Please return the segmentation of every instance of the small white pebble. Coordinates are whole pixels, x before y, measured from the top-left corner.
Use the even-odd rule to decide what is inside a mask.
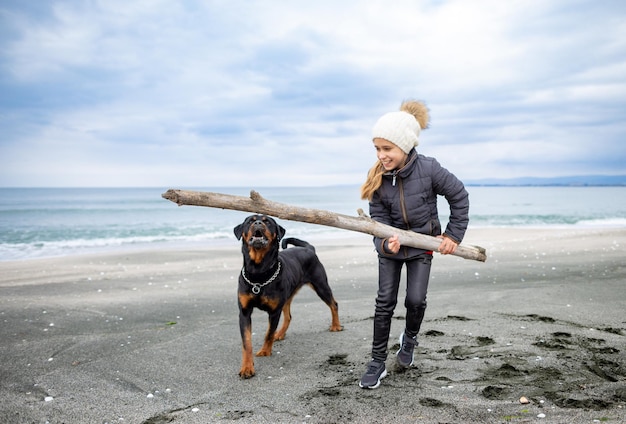
[[[48,396],[44,398],[44,401],[47,402],[53,401],[55,399],[51,396]]]
[[[151,393],[150,392],[147,396],[147,398],[152,398],[155,396]]]
[[[48,359],[48,362],[50,362],[54,360],[55,359],[51,357],[51,358]]]
[[[544,418],[547,416],[543,413],[541,413],[537,415],[537,418]]]
[[[192,409],[192,412],[198,412],[199,410],[200,409],[196,407]]]

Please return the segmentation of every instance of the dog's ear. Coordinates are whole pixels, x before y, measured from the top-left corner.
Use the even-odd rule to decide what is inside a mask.
[[[234,233],[238,241],[239,240],[240,240],[243,234],[243,224],[244,223],[240,224],[235,227],[234,228]]]
[[[279,242],[283,237],[285,235],[286,231],[282,226],[278,225],[277,226],[277,237]]]

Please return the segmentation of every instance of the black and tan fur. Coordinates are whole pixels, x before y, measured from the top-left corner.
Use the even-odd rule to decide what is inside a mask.
[[[254,307],[267,312],[269,316],[269,324],[262,347],[255,356],[271,356],[274,341],[283,339],[291,321],[290,305],[295,295],[303,285],[310,285],[317,294],[330,307],[332,319],[330,331],[342,331],[338,315],[338,306],[328,282],[325,270],[316,254],[313,246],[306,242],[295,238],[285,238],[282,243],[283,250],[279,252],[279,242],[285,233],[285,229],[276,223],[274,219],[266,215],[256,214],[246,218],[243,223],[233,228],[237,239],[242,239],[243,268],[240,274],[238,286],[239,322],[242,341],[242,362],[239,374],[241,378],[252,378],[255,374],[252,350],[252,326],[251,315]],[[282,327],[276,332],[282,314],[283,318]],[[286,249],[289,243],[296,247]]]

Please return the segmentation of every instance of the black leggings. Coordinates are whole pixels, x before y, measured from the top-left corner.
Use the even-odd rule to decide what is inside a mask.
[[[391,321],[398,299],[399,286],[402,268],[406,263],[407,283],[405,305],[407,312],[406,317],[405,332],[408,337],[416,336],[419,332],[427,304],[426,298],[431,266],[432,255],[425,253],[413,259],[403,261],[379,257],[379,287],[376,302],[374,321],[374,329],[372,351],[372,358],[382,361],[386,360]]]

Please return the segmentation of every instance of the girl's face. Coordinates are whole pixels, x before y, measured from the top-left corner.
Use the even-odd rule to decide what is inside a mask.
[[[391,171],[402,167],[405,163],[408,155],[394,143],[382,138],[374,138],[373,142],[377,153],[377,157],[385,169],[387,171]]]

